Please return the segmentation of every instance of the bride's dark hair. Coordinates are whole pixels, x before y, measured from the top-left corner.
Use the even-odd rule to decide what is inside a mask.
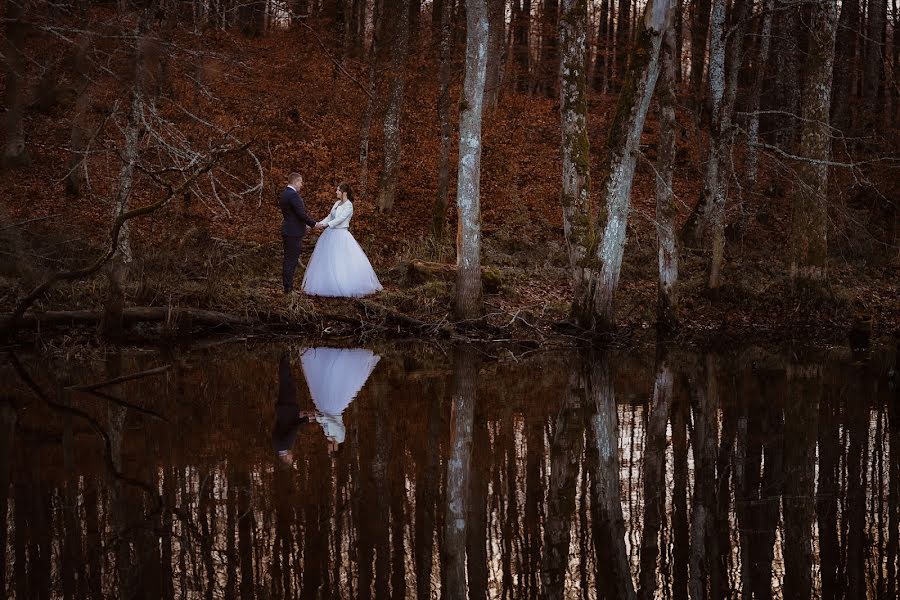
[[[354,199],[353,191],[351,186],[348,182],[343,182],[338,185],[339,190],[347,194],[347,199],[352,202]]]

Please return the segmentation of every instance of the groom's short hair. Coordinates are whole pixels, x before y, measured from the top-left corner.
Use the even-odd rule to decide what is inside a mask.
[[[288,183],[291,184],[299,180],[302,180],[302,176],[301,174],[296,172],[291,172],[288,178]]]

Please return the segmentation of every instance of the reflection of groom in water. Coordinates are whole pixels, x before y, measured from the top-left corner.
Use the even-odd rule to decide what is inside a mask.
[[[311,411],[301,411],[298,400],[297,387],[291,368],[289,353],[285,351],[280,358],[278,377],[278,394],[275,409],[275,423],[272,434],[272,443],[279,459],[288,465],[292,462],[292,449],[298,435],[300,425],[310,422]]]

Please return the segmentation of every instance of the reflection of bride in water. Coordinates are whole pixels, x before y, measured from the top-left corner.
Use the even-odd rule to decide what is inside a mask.
[[[360,391],[373,371],[380,358],[368,349],[345,349],[321,347],[306,349],[301,356],[301,364],[317,413],[315,420],[320,423],[329,442],[330,449],[334,449],[344,441],[345,435],[342,413]]]

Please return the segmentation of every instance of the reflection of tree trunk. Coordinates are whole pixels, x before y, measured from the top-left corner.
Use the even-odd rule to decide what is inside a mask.
[[[468,506],[466,551],[469,594],[469,600],[482,600],[486,598],[488,582],[487,545],[488,535],[487,524],[489,469],[486,461],[492,456],[487,421],[484,414],[479,411],[474,415],[472,450],[472,455],[478,457],[480,462],[475,464],[470,473],[470,486]]]
[[[292,569],[291,552],[294,542],[294,504],[296,500],[293,483],[293,473],[287,468],[276,464],[274,475],[273,501],[275,514],[274,519],[274,535],[272,549],[272,587],[277,597],[292,598],[296,596],[291,586],[291,573]],[[204,498],[208,498],[208,493],[201,493],[201,511],[205,505]],[[205,515],[202,522],[204,535],[207,535]]]
[[[751,411],[751,418],[748,424],[750,439],[761,439],[763,447],[758,451],[752,446],[749,454],[756,456],[747,462],[753,464],[754,472],[749,474],[752,492],[749,510],[752,535],[751,540],[750,555],[752,574],[751,588],[755,598],[772,598],[774,548],[779,517],[779,498],[783,477],[782,471],[783,459],[782,445],[783,439],[783,420],[780,407],[766,403]],[[764,472],[759,476],[760,456],[764,465]],[[767,397],[767,390],[763,387],[760,394],[761,399]]]
[[[415,489],[415,569],[418,599],[425,600],[431,598],[431,580],[433,557],[433,548],[435,528],[435,504],[439,473],[438,437],[441,432],[441,409],[443,402],[443,388],[437,393],[429,394],[430,402],[424,461],[419,467]]]
[[[389,508],[386,501],[388,496],[387,480],[388,472],[389,413],[380,394],[376,400],[376,407],[374,427],[374,451],[372,455],[371,470],[374,497],[372,502],[373,514],[379,517],[372,520],[371,530],[372,534],[370,541],[374,548],[374,597],[380,600],[389,596],[390,559],[390,531],[388,515]]]
[[[544,496],[543,467],[545,456],[544,423],[538,418],[533,417],[526,420],[526,453],[524,534],[525,556],[525,589],[533,591],[532,595],[536,596],[539,588],[539,576],[542,552],[541,525]]]
[[[785,473],[783,499],[784,527],[784,554],[785,568],[784,589],[785,597],[801,599],[812,597],[812,587],[813,549],[812,545],[815,508],[815,471],[818,405],[821,392],[821,365],[789,365],[788,376],[789,391],[785,408],[785,452],[784,457]]]
[[[842,544],[846,549],[846,564],[847,598],[864,598],[866,594],[865,563],[866,557],[866,491],[867,485],[869,422],[869,398],[866,389],[858,387],[847,394],[846,415],[846,426],[849,431],[849,446],[847,454],[846,511],[846,538]],[[855,369],[851,376],[856,381],[867,381],[867,376],[859,369]]]
[[[99,503],[98,488],[100,483],[97,477],[85,477],[83,496],[85,520],[85,536],[87,580],[85,584],[92,598],[102,598],[102,582],[104,575],[103,571],[104,563],[102,558],[103,554],[103,543],[100,532],[99,515],[100,510]]]
[[[63,444],[63,466],[66,473],[63,494],[63,517],[60,522],[62,547],[60,561],[63,598],[75,597],[76,592],[76,582],[84,581],[83,561],[81,557],[81,539],[80,530],[81,524],[78,518],[78,485],[73,444],[73,415],[64,415]],[[8,477],[0,474],[0,485],[4,486],[3,496],[4,500],[0,507],[0,515],[6,516],[5,493]],[[60,402],[66,404],[70,403],[70,395],[63,391],[60,395]],[[5,551],[5,532],[6,520],[4,517],[3,536],[0,540],[0,546]],[[0,470],[5,464],[5,452],[0,455]],[[5,590],[4,586],[0,584],[0,590]],[[0,404],[0,412],[5,408]],[[8,432],[10,441],[12,432]]]
[[[110,472],[108,478],[110,520],[116,535],[115,561],[119,594],[124,597],[133,597],[136,570],[133,570],[129,537],[125,532],[128,507],[123,484]],[[110,402],[107,406],[107,429],[110,441],[111,458],[114,467],[117,471],[122,472],[122,446],[127,409]],[[118,352],[107,358],[106,374],[108,379],[114,379],[122,374],[122,357]],[[121,384],[109,388],[109,393],[117,397],[121,397]]]
[[[442,555],[442,593],[446,598],[457,599],[467,598],[466,577],[466,528],[470,465],[472,450],[473,420],[476,395],[477,364],[474,349],[467,347],[459,347],[454,350],[453,363],[451,428],[450,435],[451,444],[450,455],[447,465],[445,526]]]
[[[897,568],[898,550],[900,550],[900,423],[896,423],[897,414],[891,414],[889,421],[890,426],[889,441],[889,458],[888,519],[888,537],[886,551],[886,559],[888,567],[886,577],[886,591],[885,598],[896,597],[900,591],[897,579]],[[900,409],[900,390],[894,390],[895,411]]]
[[[595,402],[595,412],[590,421],[590,442],[596,457],[596,464],[592,466],[594,477],[591,499],[591,503],[595,510],[592,520],[599,590],[604,597],[632,600],[636,597],[625,545],[625,528],[621,502],[620,468],[619,459],[617,409],[612,381],[606,356],[597,354],[586,367],[588,374],[587,395]]]
[[[665,466],[666,432],[673,392],[673,375],[668,363],[665,348],[661,346],[657,347],[656,367],[656,376],[653,399],[646,431],[644,457],[644,506],[643,533],[640,552],[640,577],[638,597],[649,600],[655,596],[657,579],[657,560],[659,556],[659,532],[665,513]]]
[[[714,359],[707,355],[703,381],[694,381],[692,393],[694,400],[694,434],[692,443],[694,462],[695,484],[692,510],[689,590],[690,600],[701,600],[707,597],[707,579],[710,573],[710,558],[716,560],[709,547],[715,536],[716,526],[715,502],[717,423],[717,398],[718,394]]]
[[[513,548],[514,541],[521,539],[519,500],[519,476],[517,451],[517,427],[512,415],[512,411],[507,402],[507,407],[502,418],[500,436],[504,460],[505,491],[506,495],[505,515],[503,515],[503,528],[501,561],[502,573],[502,597],[509,597],[521,596],[523,577],[519,577],[518,587],[514,589],[513,566]],[[519,557],[521,557],[521,546],[519,546]]]
[[[687,506],[688,502],[688,460],[687,421],[689,417],[689,404],[682,399],[675,404],[672,422],[673,473],[673,512],[672,516],[673,538],[673,556],[672,595],[675,600],[686,600],[688,596],[689,535],[688,514]]]
[[[406,598],[406,543],[405,528],[406,520],[405,511],[407,500],[406,494],[405,437],[396,425],[391,428],[389,424],[390,432],[389,484],[391,539],[392,550],[391,598]]]
[[[245,465],[237,465],[234,479],[235,491],[237,495],[237,513],[238,549],[240,569],[240,598],[251,598],[255,597],[253,549],[254,545],[253,534],[256,528],[255,515],[252,503],[251,479]]]
[[[550,451],[550,468],[546,523],[545,528],[545,550],[542,571],[542,598],[564,598],[570,551],[570,535],[576,500],[576,492],[584,438],[584,420],[582,415],[585,387],[582,368],[578,361],[573,361],[569,368],[568,384],[562,406],[557,414]]]
[[[7,517],[8,511],[14,436],[17,422],[17,411],[10,403],[4,400],[0,400],[0,522],[0,563],[0,590],[7,590],[7,546],[9,519]],[[67,438],[71,441],[71,433]]]
[[[818,425],[818,487],[816,495],[816,506],[818,521],[818,531],[822,600],[838,600],[841,596],[841,564],[837,522],[839,485],[839,464],[841,459],[839,408],[836,396],[827,395],[819,406]]]
[[[225,581],[224,596],[226,600],[232,600],[236,598],[237,580],[237,568],[239,560],[236,548],[235,534],[238,515],[237,514],[238,478],[236,469],[233,463],[228,466],[228,483],[226,503],[226,526],[225,530],[227,554],[226,576]]]

